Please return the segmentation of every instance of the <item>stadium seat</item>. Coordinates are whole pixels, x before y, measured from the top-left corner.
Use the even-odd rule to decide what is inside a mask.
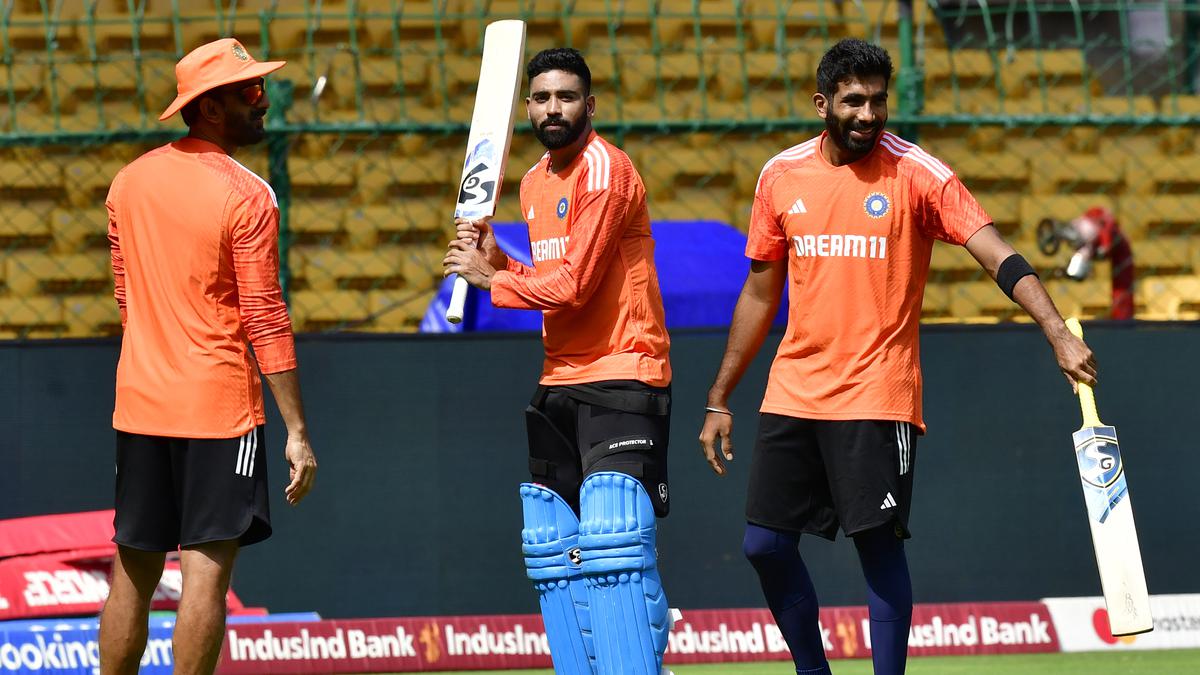
[[[1042,218],[1047,217],[1062,221],[1070,220],[1079,216],[1088,209],[1097,206],[1109,209],[1115,213],[1115,200],[1111,194],[1072,194],[1070,195],[1022,196],[1020,200],[1020,211],[1023,227],[1033,229]]]
[[[330,243],[336,242],[343,233],[344,205],[341,200],[318,200],[306,199],[294,201],[289,206],[288,229],[291,234],[290,243],[301,244],[319,241]]]
[[[1129,157],[1126,161],[1126,175],[1130,192],[1141,194],[1160,193],[1193,193],[1200,189],[1200,158],[1193,155],[1185,156],[1162,156],[1153,157]]]
[[[941,283],[931,280],[926,285],[922,300],[921,317],[923,321],[935,321],[944,320],[952,317],[950,302],[952,283]]]
[[[317,290],[352,289],[364,290],[382,288],[397,288],[405,285],[403,250],[395,246],[380,246],[373,250],[365,251],[349,251],[333,248],[316,249],[307,255],[304,267],[304,276],[310,288]]]
[[[370,316],[366,293],[352,290],[333,290],[329,291],[296,291],[291,294],[289,300],[289,310],[294,328],[298,331],[320,331],[368,321]]]
[[[755,48],[760,49],[776,48],[808,41],[831,42],[847,35],[843,21],[844,4],[815,0],[796,0],[781,2],[774,0],[747,0],[744,5],[744,18]]]
[[[85,337],[99,334],[110,335],[119,334],[121,330],[121,319],[117,303],[111,294],[67,295],[61,299],[63,321],[66,325],[68,337]]]
[[[577,3],[567,27],[569,43],[585,53],[593,53],[598,45],[605,51],[611,50],[626,53],[650,51],[654,46],[654,20],[658,12],[659,0],[625,0],[621,2],[591,3]]]
[[[407,197],[398,199],[387,205],[366,205],[352,209],[345,215],[345,229],[347,233],[349,246],[356,249],[369,249],[381,243],[415,243],[435,241],[441,243],[453,237],[453,204],[450,198],[437,197],[431,198]]]
[[[434,59],[428,55],[400,51],[395,56],[381,57],[367,57],[359,60],[359,70],[365,91],[368,96],[395,96],[403,92],[411,94],[425,94],[430,84],[430,74]]]
[[[1006,192],[979,191],[973,193],[1002,234],[1006,236],[1011,236],[1020,231],[1023,226],[1034,227],[1037,223],[1029,224],[1022,223],[1020,213],[1020,198],[1022,193]]]
[[[81,252],[86,249],[97,248],[108,248],[109,244],[107,239],[108,227],[107,210],[101,205],[92,204],[89,208],[56,208],[50,213],[49,228],[53,241],[53,251],[60,254]]]
[[[1137,304],[1145,306],[1147,311],[1145,318],[1168,320],[1200,320],[1200,275],[1184,275],[1182,276],[1155,276],[1142,279],[1135,287]]]
[[[750,52],[723,54],[717,59],[713,91],[722,98],[733,101],[740,101],[748,97],[753,100],[766,92],[778,92],[790,97],[793,91],[813,89],[815,66],[811,54],[803,51],[792,51],[787,53],[767,52]]]
[[[930,281],[949,282],[975,280],[986,274],[975,259],[964,247],[936,241],[932,249],[929,270]]]
[[[53,333],[63,327],[63,319],[62,304],[58,298],[43,296],[33,297],[0,297],[0,330],[13,332],[19,335],[27,335],[33,331],[45,331]]]
[[[305,195],[331,197],[344,196],[351,192],[355,184],[355,174],[356,156],[335,156],[316,159],[297,157],[288,157],[288,168],[292,187]]]
[[[51,233],[45,208],[31,208],[25,203],[0,201],[0,249],[7,250],[27,247],[42,248],[51,240]]]
[[[111,259],[108,251],[97,251],[93,253],[56,255],[40,252],[19,252],[8,255],[5,261],[5,281],[10,292],[16,296],[28,297],[40,294],[54,294],[99,292],[112,287]]]
[[[569,0],[489,0],[480,4],[480,8],[486,5],[486,15],[480,14],[479,18],[466,18],[460,21],[461,43],[466,49],[481,49],[483,40],[483,33],[489,22],[501,19],[523,19],[526,23],[526,52],[530,56],[546,46],[561,46],[563,42],[563,25],[564,9],[569,19],[573,3]],[[474,6],[473,0],[468,1]]]
[[[739,35],[739,26],[742,22],[739,3],[722,0],[698,0],[688,3],[662,3],[658,21],[659,39],[663,44],[682,45],[689,50],[696,47],[696,36],[698,32],[704,49],[717,51],[737,51],[744,43],[744,37]]]
[[[458,175],[451,175],[451,169],[462,170],[458,162],[452,161],[441,155],[432,153],[401,157],[369,153],[358,157],[355,168],[359,197],[366,203],[383,203],[395,198],[398,190],[403,194],[427,193],[444,189],[458,182]]]
[[[1125,172],[1122,162],[1106,162],[1094,155],[1045,155],[1031,162],[1030,188],[1034,194],[1076,193],[1099,193],[1116,194],[1122,186]]]
[[[1162,275],[1194,274],[1200,271],[1195,268],[1196,259],[1200,256],[1196,252],[1191,236],[1155,236],[1133,241],[1134,262],[1139,275],[1147,274]]]
[[[417,290],[433,290],[442,278],[442,263],[446,250],[445,244],[412,244],[398,247],[399,253],[399,262],[403,271],[406,289]]]
[[[28,199],[38,197],[55,198],[63,196],[63,178],[62,167],[58,162],[48,159],[31,159],[17,160],[0,160],[0,194],[8,193],[21,199]]]
[[[94,157],[84,157],[66,164],[63,169],[63,175],[68,197],[72,205],[78,208],[99,208],[103,212],[103,207],[111,182],[126,163],[119,160],[104,160]]]
[[[372,320],[367,328],[373,332],[415,332],[419,326],[426,310],[435,293],[431,290],[416,292],[406,289],[404,290],[381,290],[368,292],[368,306]]]
[[[1077,281],[1066,279],[1044,279],[1043,283],[1062,316],[1074,316],[1084,319],[1098,319],[1107,318],[1111,312],[1111,282],[1109,277],[1092,274],[1087,280]]]
[[[307,50],[315,46],[334,48],[351,42],[351,36],[361,29],[358,18],[349,14],[349,6],[340,8],[318,5],[306,5],[302,6],[281,5],[267,23],[269,44],[273,53]]]
[[[1120,208],[1117,213],[1119,223],[1123,231],[1135,241],[1150,234],[1192,234],[1196,232],[1197,216],[1200,212],[1200,197],[1189,195],[1126,195],[1122,198]]]
[[[971,281],[954,283],[948,287],[950,314],[959,319],[993,323],[1005,319],[1013,319],[1024,312],[1000,290],[992,280],[986,281]]]
[[[438,49],[439,43],[454,50],[462,46],[461,32],[462,22],[457,18],[468,8],[459,0],[357,0],[357,7],[361,16],[365,41],[371,48],[387,51],[399,48],[417,48],[431,54]]]

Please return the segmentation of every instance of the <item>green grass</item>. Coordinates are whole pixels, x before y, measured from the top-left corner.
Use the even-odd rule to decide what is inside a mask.
[[[907,675],[1181,675],[1200,672],[1200,650],[1156,650],[1135,652],[1102,652],[1092,653],[909,658]],[[674,666],[670,669],[677,675],[788,675],[794,672],[788,661],[771,663]],[[831,661],[832,670],[835,675],[872,675],[870,660],[854,659]],[[553,675],[553,670],[471,671],[477,675]]]

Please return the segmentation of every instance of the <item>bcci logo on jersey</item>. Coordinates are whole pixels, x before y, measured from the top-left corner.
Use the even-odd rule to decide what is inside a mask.
[[[472,218],[486,215],[486,209],[494,202],[499,176],[497,150],[491,139],[485,138],[480,140],[468,155],[464,164],[464,177],[461,184],[457,202],[456,216]]]
[[[864,207],[866,214],[873,218],[881,218],[889,212],[890,208],[890,203],[886,195],[877,192],[869,195],[864,202]]]

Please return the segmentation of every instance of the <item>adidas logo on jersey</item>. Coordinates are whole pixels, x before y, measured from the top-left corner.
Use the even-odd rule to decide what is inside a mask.
[[[792,206],[788,211],[789,214],[803,214],[808,212],[801,198],[798,197],[795,202]]]
[[[887,238],[882,236],[824,234],[820,235],[792,235],[795,253],[799,257],[836,257],[886,259],[887,245]]]
[[[533,205],[531,205],[529,210],[526,216],[527,220],[531,220],[535,218],[535,214]]]
[[[880,510],[885,510],[896,507],[897,503],[889,491],[886,495],[885,499],[880,507]]]

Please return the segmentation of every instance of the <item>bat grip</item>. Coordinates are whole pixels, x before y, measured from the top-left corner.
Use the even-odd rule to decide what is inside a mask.
[[[1096,406],[1093,388],[1089,385],[1082,382],[1077,382],[1077,387],[1084,427],[1091,427],[1102,426]],[[1075,337],[1083,339],[1083,332],[1081,324],[1077,318],[1071,317],[1066,320],[1066,326]]]
[[[466,298],[469,287],[468,283],[462,276],[456,276],[451,297],[446,314],[446,319],[453,324],[457,324],[462,323]]]

